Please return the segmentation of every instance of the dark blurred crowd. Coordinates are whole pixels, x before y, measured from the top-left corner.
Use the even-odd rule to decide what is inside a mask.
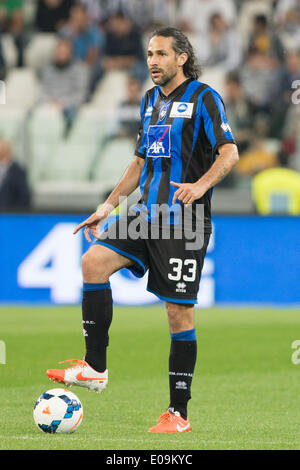
[[[129,75],[127,98],[119,107],[128,118],[123,127],[121,118],[115,135],[135,135],[138,124],[137,110],[143,85],[148,76],[147,71],[143,39],[148,32],[165,25],[178,26],[192,37],[197,57],[204,71],[208,68],[214,68],[225,76],[224,98],[229,120],[239,146],[241,160],[236,172],[241,175],[252,176],[262,169],[278,165],[300,169],[299,143],[300,117],[297,89],[300,78],[300,0],[163,0],[36,0],[32,24],[26,24],[24,5],[27,0],[0,0],[0,34],[11,33],[17,53],[16,67],[25,67],[24,52],[35,33],[53,33],[58,39],[53,59],[40,73],[42,88],[41,102],[55,103],[63,111],[69,129],[80,105],[91,100],[97,85],[107,72],[126,69]],[[0,79],[6,76],[6,60],[0,40]],[[227,183],[231,185],[235,182],[229,178]],[[261,9],[263,3],[269,8]],[[255,3],[258,8],[251,8]]]

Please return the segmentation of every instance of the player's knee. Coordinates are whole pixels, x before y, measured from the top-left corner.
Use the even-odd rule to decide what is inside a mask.
[[[94,264],[94,260],[89,251],[88,251],[84,253],[81,259],[82,270],[84,274],[87,274],[91,272]]]
[[[166,302],[166,308],[171,332],[175,332],[182,331],[194,328],[194,310],[191,306],[183,304],[179,304],[168,302]]]
[[[180,316],[181,318],[180,312],[180,308],[179,304],[172,303],[166,302],[166,308],[169,321],[169,323],[171,327],[180,323]]]
[[[91,249],[82,255],[82,270],[84,278],[88,278],[96,276],[98,278],[102,276],[106,281],[107,275],[109,278],[109,273],[106,272],[107,265],[102,254],[100,249],[98,250]]]

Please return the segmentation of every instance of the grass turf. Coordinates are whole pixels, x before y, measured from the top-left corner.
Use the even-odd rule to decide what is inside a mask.
[[[179,450],[212,449],[300,449],[299,365],[291,364],[292,342],[300,337],[300,316],[298,310],[266,309],[225,309],[217,308],[196,311],[196,321],[198,344],[198,357],[189,410],[192,432],[173,435],[151,435],[146,432],[168,405],[168,369],[169,337],[167,320],[163,307],[115,308],[110,335],[109,362],[110,383],[106,391],[100,395],[78,388],[72,388],[82,401],[84,410],[83,422],[76,432],[70,435],[45,435],[35,426],[32,416],[33,405],[41,393],[56,386],[46,378],[45,369],[57,367],[58,361],[70,358],[82,358],[84,353],[80,309],[76,307],[0,307],[0,339],[6,343],[7,364],[0,366],[0,449],[95,449],[118,450],[122,449]]]

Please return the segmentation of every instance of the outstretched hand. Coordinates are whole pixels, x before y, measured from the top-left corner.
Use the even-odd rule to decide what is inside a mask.
[[[108,217],[110,212],[107,208],[103,207],[99,209],[77,226],[73,233],[74,234],[75,234],[83,228],[84,228],[84,235],[87,241],[90,243],[92,242],[90,235],[90,232],[93,237],[98,238],[100,234],[100,233],[99,229],[101,224],[103,224]]]

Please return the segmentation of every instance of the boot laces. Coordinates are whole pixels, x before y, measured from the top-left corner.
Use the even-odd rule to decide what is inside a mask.
[[[168,410],[162,414],[158,420],[161,423],[167,421],[173,421],[176,415]]]
[[[86,366],[87,364],[84,360],[76,359],[69,359],[64,361],[58,362],[61,364],[66,363],[70,363],[71,365],[70,369],[80,368]]]

